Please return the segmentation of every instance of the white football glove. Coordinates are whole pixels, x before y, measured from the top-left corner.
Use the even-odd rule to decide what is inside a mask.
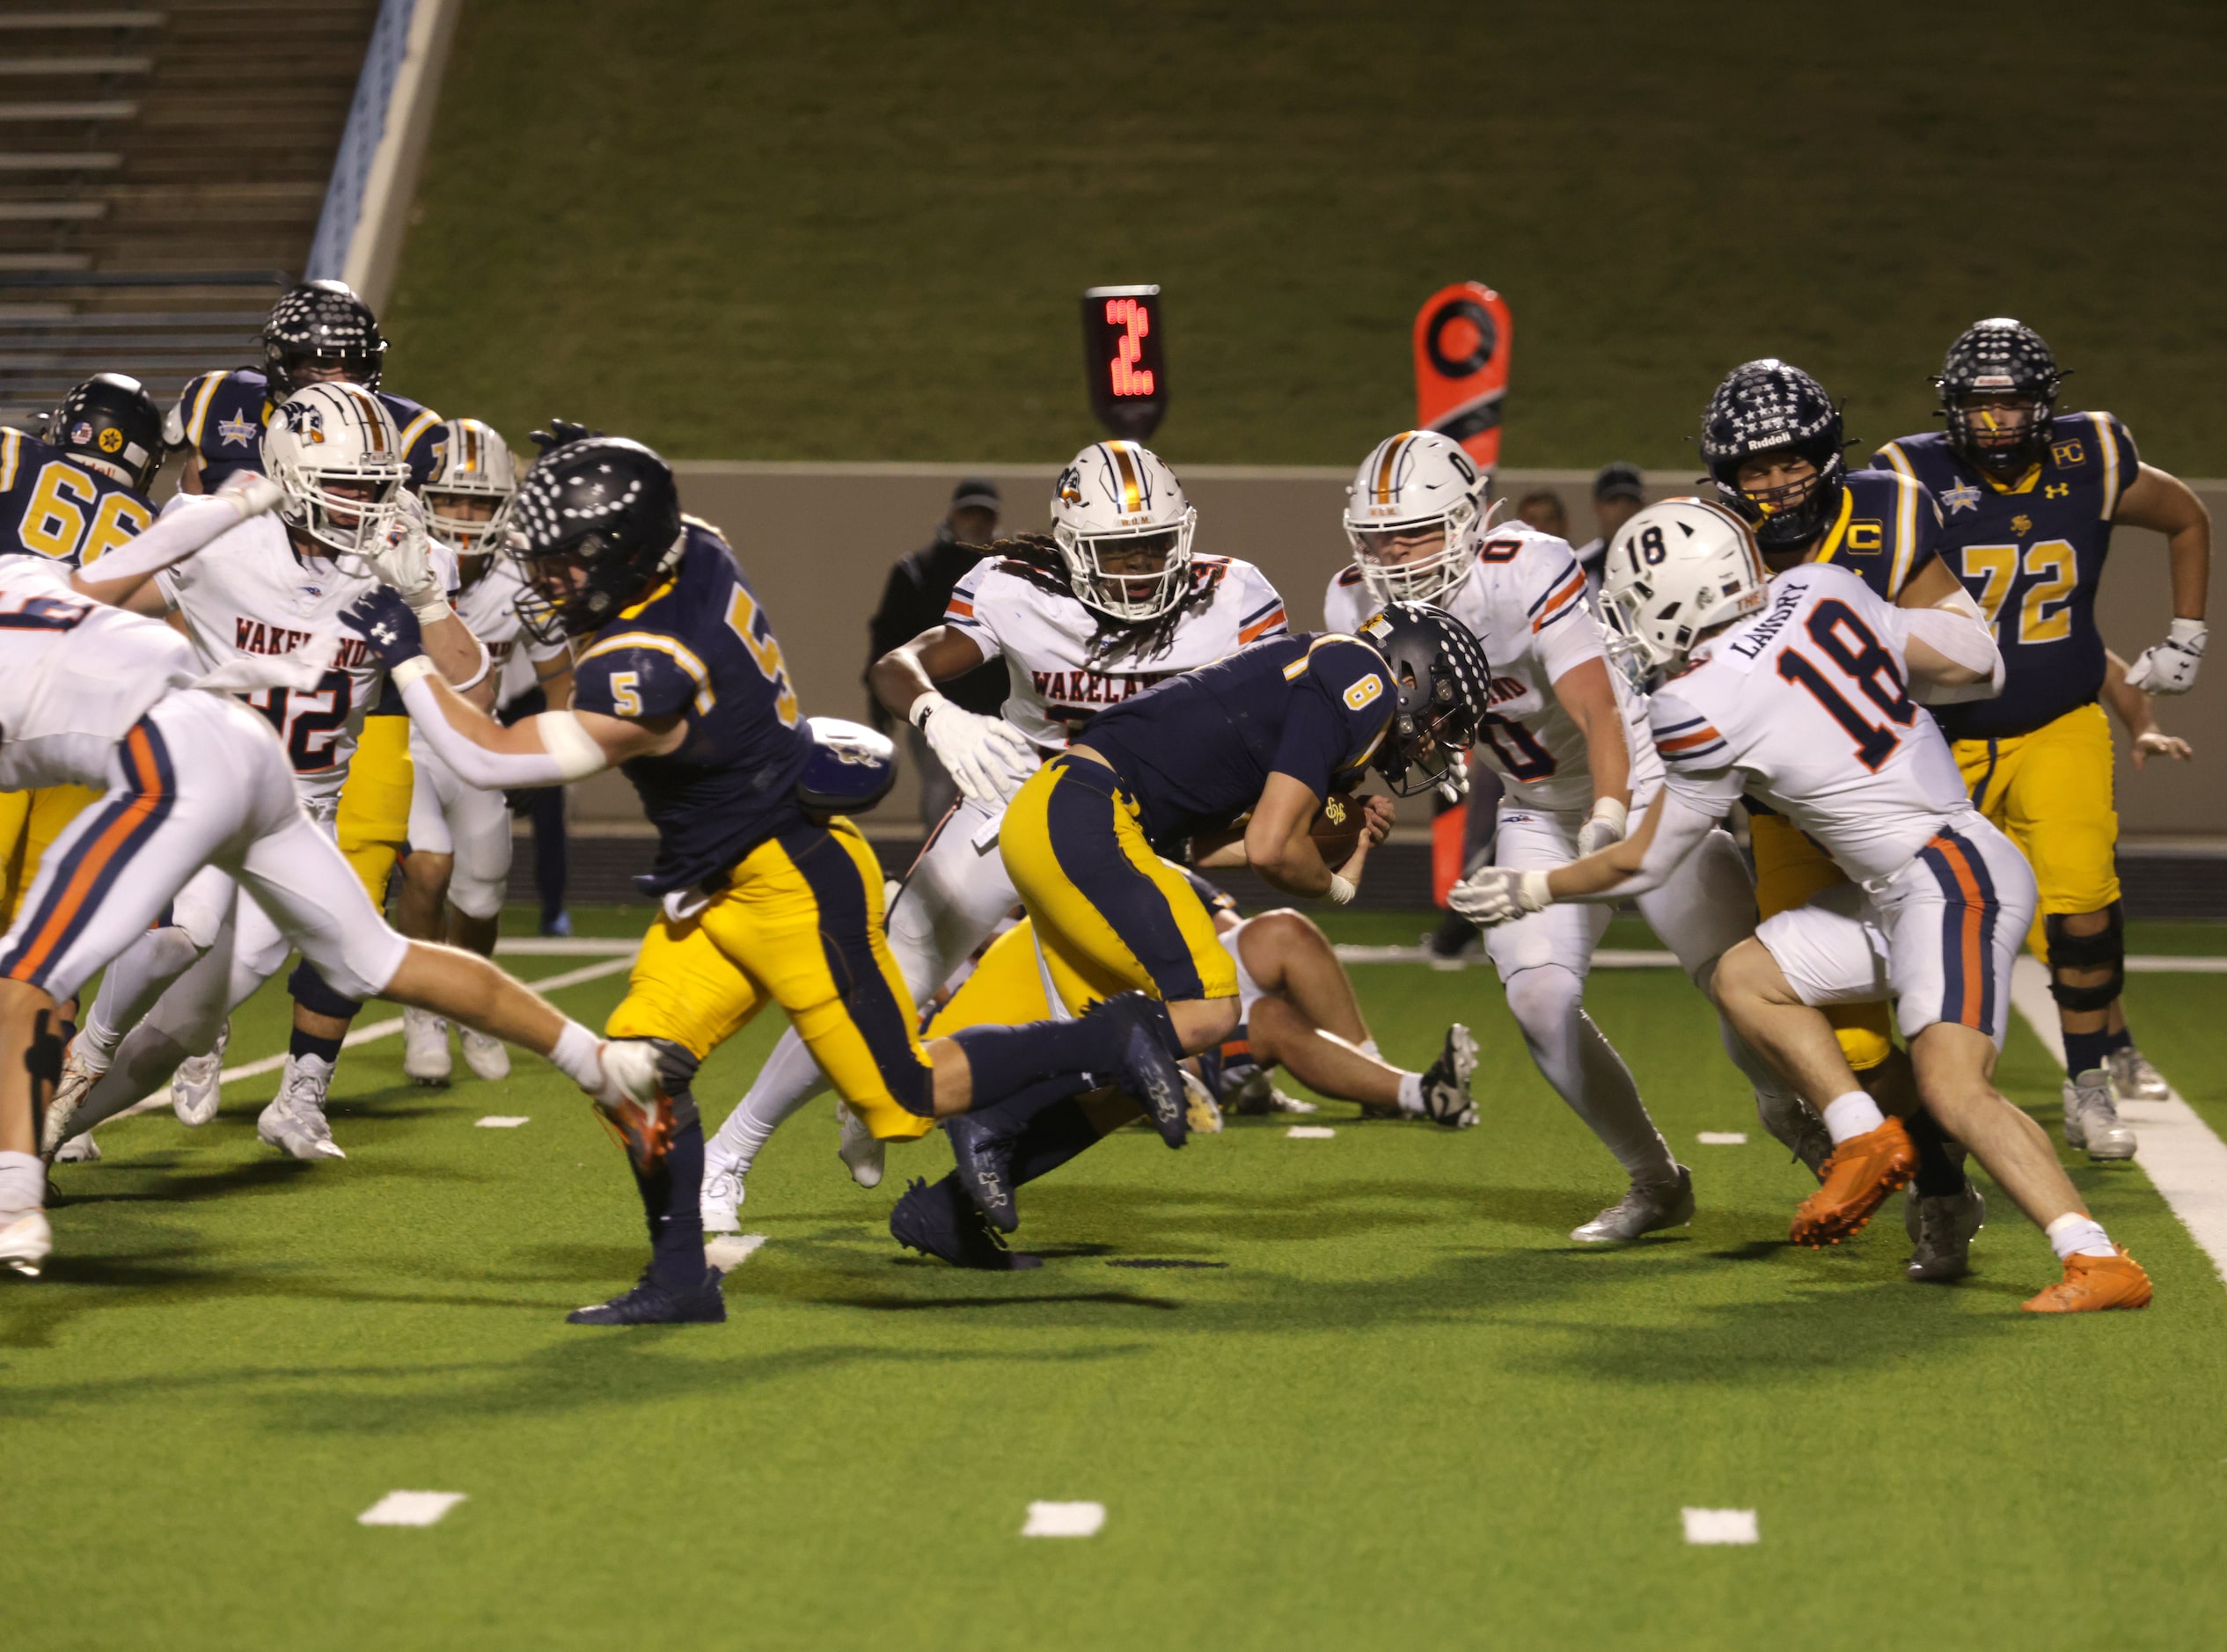
[[[929,745],[965,797],[978,803],[994,805],[1007,801],[1037,765],[1036,749],[1022,734],[1004,720],[971,713],[934,691],[921,696],[908,711],[908,719],[924,733]]]
[[[1627,833],[1629,813],[1627,806],[1613,798],[1603,797],[1597,800],[1589,816],[1580,827],[1577,837],[1577,855],[1582,858],[1621,842]]]
[[[422,621],[441,618],[447,610],[447,598],[441,575],[433,565],[424,515],[415,496],[405,493],[401,504],[368,558],[381,580],[396,589]]]
[[[2129,687],[2157,695],[2179,695],[2193,689],[2206,645],[2208,629],[2205,621],[2173,618],[2165,641],[2144,650],[2128,669],[2125,681]]]
[[[1540,910],[1552,901],[1547,887],[1547,872],[1488,866],[1480,868],[1451,890],[1448,904],[1456,914],[1482,927],[1504,924]]]

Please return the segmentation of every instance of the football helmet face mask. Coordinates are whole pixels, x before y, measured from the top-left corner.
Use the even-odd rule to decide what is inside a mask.
[[[1461,582],[1473,567],[1490,521],[1486,502],[1491,482],[1458,443],[1437,432],[1409,430],[1379,443],[1362,463],[1348,489],[1343,523],[1365,582],[1378,603],[1432,603]],[[1427,544],[1432,535],[1442,536],[1434,548]]]
[[[370,308],[345,282],[321,279],[295,286],[275,304],[262,333],[265,373],[272,400],[282,400],[311,382],[347,382],[375,391],[379,385],[386,345]],[[311,368],[322,369],[321,377],[311,377]]]
[[[529,468],[517,490],[507,544],[526,585],[516,607],[522,627],[537,641],[551,645],[592,635],[652,587],[678,559],[684,541],[678,488],[669,465],[647,446],[625,438],[593,436],[552,449]]]
[[[502,545],[518,487],[515,460],[503,438],[492,426],[473,418],[447,420],[436,432],[433,468],[420,490],[430,530],[461,556],[486,555]]]
[[[289,527],[314,540],[335,557],[366,556],[395,523],[410,474],[392,415],[370,391],[355,384],[317,384],[294,393],[275,410],[261,438],[264,469],[284,493],[277,513]]]
[[[1739,366],[1720,384],[1705,412],[1699,446],[1721,502],[1753,528],[1757,543],[1766,550],[1789,550],[1806,545],[1824,531],[1838,509],[1846,468],[1842,420],[1838,408],[1813,376],[1776,358],[1763,358]],[[1739,479],[1744,462],[1783,450],[1810,464],[1815,478],[1766,491],[1744,491]]]
[[[1710,632],[1764,608],[1770,578],[1754,536],[1740,516],[1716,502],[1681,496],[1645,507],[1617,531],[1604,559],[1601,597],[1610,657],[1637,689],[1648,690],[1685,665],[1694,647]]]
[[[2014,479],[2039,461],[2048,442],[2056,398],[2063,376],[2048,346],[2034,330],[2008,317],[1982,320],[1966,330],[1950,347],[1941,373],[1931,380],[1938,390],[1952,448],[1967,461],[1993,475]]]
[[[1094,443],[1079,453],[1059,477],[1051,507],[1051,538],[1067,570],[1071,589],[1085,606],[1127,625],[1156,620],[1181,603],[1189,591],[1196,513],[1170,467],[1138,442],[1117,440]]]
[[[1386,660],[1396,697],[1393,721],[1370,762],[1396,795],[1411,796],[1439,789],[1457,796],[1466,785],[1460,756],[1474,744],[1487,720],[1491,679],[1491,665],[1475,635],[1451,614],[1430,605],[1395,600],[1361,627],[1359,635]]]
[[[66,450],[75,461],[144,493],[162,465],[165,450],[163,413],[138,381],[121,374],[101,373],[73,388],[49,416],[44,439],[51,445]]]

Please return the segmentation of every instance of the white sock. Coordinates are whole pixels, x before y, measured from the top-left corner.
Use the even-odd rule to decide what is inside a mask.
[[[1850,1139],[1880,1128],[1886,1122],[1884,1115],[1868,1093],[1860,1090],[1842,1096],[1826,1106],[1821,1115],[1835,1147]]]
[[[2104,1228],[2091,1217],[2078,1212],[2069,1212],[2053,1220],[2045,1230],[2057,1257],[2062,1261],[2074,1254],[2099,1257],[2113,1257],[2117,1254]]]
[[[0,1151],[0,1213],[13,1213],[42,1208],[46,1178],[45,1168],[37,1156],[32,1153]]]
[[[1415,1072],[1402,1072],[1399,1083],[1398,1106],[1403,1114],[1419,1116],[1425,1112],[1423,1094],[1422,1075]]]
[[[568,1020],[548,1059],[583,1090],[593,1093],[601,1086],[604,1078],[599,1052],[602,1041],[582,1025]]]
[[[792,1028],[783,1034],[750,1090],[719,1128],[709,1151],[736,1169],[747,1173],[758,1152],[780,1124],[829,1085],[824,1073],[802,1037]]]

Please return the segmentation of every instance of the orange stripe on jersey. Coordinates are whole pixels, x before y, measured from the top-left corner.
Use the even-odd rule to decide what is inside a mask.
[[[1562,612],[1584,592],[1586,583],[1582,572],[1575,572],[1564,585],[1550,596],[1546,605],[1532,624],[1532,630],[1536,632]]]
[[[949,602],[947,608],[947,618],[972,618],[976,610],[971,603],[955,596]]]
[[[1700,729],[1657,742],[1658,749],[1667,755],[1698,748],[1723,739],[1722,735],[1711,726],[1704,724]]]
[[[127,735],[123,748],[138,795],[112,821],[89,849],[39,931],[20,947],[11,975],[18,979],[30,979],[72,932],[76,920],[111,861],[132,841],[165,801],[160,770],[144,729],[136,727]]]
[[[1960,924],[1960,944],[1964,972],[1962,1001],[1959,1007],[1958,1022],[1963,1026],[1982,1027],[1982,997],[1986,963],[1983,954],[1982,934],[1987,903],[1962,844],[1948,837],[1937,835],[1927,845],[1938,852],[1956,882],[1965,903]]]
[[[1278,607],[1253,625],[1241,630],[1239,636],[1241,643],[1249,643],[1273,628],[1286,623],[1286,618],[1285,609]]]

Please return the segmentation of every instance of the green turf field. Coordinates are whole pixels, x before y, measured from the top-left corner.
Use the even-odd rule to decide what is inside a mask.
[[[1324,1110],[1334,1140],[1292,1141],[1278,1123],[1241,1123],[1176,1155],[1130,1131],[1022,1196],[1038,1272],[966,1275],[896,1252],[881,1228],[894,1186],[861,1193],[841,1176],[824,1102],[778,1137],[753,1176],[744,1225],[768,1241],[729,1281],[727,1326],[611,1334],[567,1327],[563,1311],[625,1284],[638,1265],[639,1215],[618,1157],[566,1083],[530,1058],[509,1085],[409,1089],[391,1038],[347,1059],[335,1125],[348,1162],[299,1166],[257,1146],[252,1120],[273,1078],[237,1084],[217,1123],[189,1135],[163,1114],[106,1128],[106,1163],[62,1168],[57,1261],[43,1281],[0,1284],[0,1538],[9,1647],[1843,1647],[1915,1634],[1947,1646],[2184,1647],[2214,1643],[2227,1600],[2227,1290],[2134,1167],[2073,1170],[2100,1216],[2153,1271],[2159,1296],[2147,1313],[2035,1322],[2015,1309],[2055,1268],[2015,1216],[1989,1225],[1963,1286],[1908,1286],[1891,1220],[1837,1253],[1796,1253],[1779,1241],[1805,1179],[1762,1138],[1696,1002],[1670,971],[1599,971],[1591,998],[1695,1173],[1703,1212],[1691,1230],[1614,1254],[1577,1253],[1562,1235],[1613,1193],[1614,1167],[1527,1067],[1489,976],[1380,965],[1356,973],[1387,1051],[1420,1064],[1451,1016],[1469,1018],[1486,1046],[1483,1126],[1456,1136]],[[2135,975],[2128,1000],[2146,1045],[2217,1129],[2227,1130],[2216,978]],[[393,1489],[462,1491],[469,1499],[430,1530],[363,1528],[355,1517]],[[1087,1541],[1022,1540],[1023,1510],[1037,1499],[1103,1502],[1105,1529]],[[2021,1026],[2004,1065],[2007,1087],[2055,1126],[2055,1075]],[[1689,1547],[1684,1506],[1755,1509],[1757,1547]],[[723,1111],[773,1033],[761,1024],[708,1064],[701,1093]],[[282,1002],[267,991],[237,1022],[235,1063],[282,1048]],[[1344,917],[1344,939],[1410,940],[1421,918]],[[616,976],[561,995],[591,1020],[617,999]],[[580,914],[590,932],[627,932],[639,911]],[[891,1165],[940,1174],[941,1145],[922,1144]],[[2217,929],[2172,932],[2187,950],[2227,951]],[[1703,1129],[1749,1131],[1747,1147],[1696,1145]],[[473,1129],[486,1114],[530,1115],[517,1130]],[[521,973],[551,975],[582,960],[520,959]],[[2165,951],[2167,936],[2137,925],[2133,950]]]
[[[1701,405],[1727,367],[1759,354],[1789,356],[1850,400],[1850,433],[1867,445],[1928,423],[1926,376],[1958,329],[2006,311],[2036,324],[2077,372],[2067,403],[2120,412],[2154,461],[2191,475],[2227,471],[2227,336],[2216,326],[2216,273],[2227,259],[2227,152],[2213,128],[2227,55],[2227,9],[2199,0],[2017,6],[1553,4],[1136,4],[1113,13],[1015,4],[477,0],[464,11],[388,324],[392,387],[514,433],[560,410],[694,458],[1059,461],[1095,435],[1083,398],[1076,299],[1089,284],[1156,281],[1165,288],[1174,408],[1156,442],[1176,462],[1350,464],[1413,413],[1408,327],[1424,297],[1450,280],[1485,279],[1510,297],[1516,327],[1505,464],[1687,465]]]

